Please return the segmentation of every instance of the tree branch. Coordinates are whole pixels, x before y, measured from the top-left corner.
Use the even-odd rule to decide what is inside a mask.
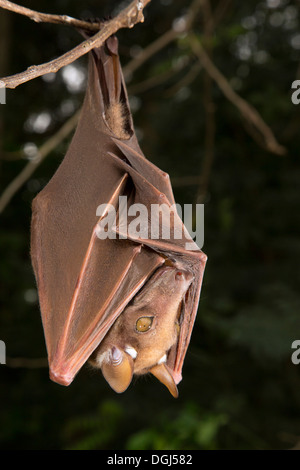
[[[184,18],[181,29],[172,28],[166,32],[156,40],[140,52],[128,65],[123,68],[124,74],[130,75],[145,62],[154,55],[169,44],[177,39],[181,35],[189,31],[191,28],[197,16],[203,2],[203,0],[194,0],[191,4]]]
[[[204,154],[201,164],[201,169],[199,185],[196,197],[196,203],[200,203],[204,202],[208,190],[213,163],[215,155],[215,135],[216,131],[215,114],[215,107],[213,97],[213,80],[206,69],[204,76],[204,93],[205,125]],[[210,60],[212,61],[213,50],[212,41],[212,36],[214,28],[214,17],[211,6],[210,0],[204,0],[203,5],[204,33],[204,37],[207,44],[206,53]]]
[[[143,12],[144,7],[152,0],[142,0],[140,1],[134,0],[113,19],[104,24],[102,29],[93,36],[84,41],[77,46],[61,56],[49,62],[35,66],[29,67],[26,71],[7,77],[2,78],[1,80],[7,88],[15,88],[21,84],[48,73],[56,72],[66,65],[70,64],[80,57],[84,55],[94,48],[103,44],[111,35],[116,33],[119,29],[126,28],[131,28],[136,24],[144,21]]]
[[[199,73],[202,69],[202,66],[199,61],[196,61],[196,62],[192,64],[187,72],[182,78],[182,79],[172,86],[167,90],[164,96],[169,97],[173,96],[175,94],[180,90],[185,87],[189,86],[197,77]]]
[[[90,31],[94,32],[99,31],[100,27],[100,22],[90,22],[76,19],[71,17],[67,15],[63,15],[49,14],[41,13],[19,5],[7,0],[0,0],[0,7],[9,11],[25,16],[34,21],[38,23],[44,22],[45,23],[61,24],[68,25]]]
[[[268,126],[254,107],[236,93],[232,88],[226,78],[217,68],[204,50],[199,40],[192,34],[189,38],[191,48],[197,57],[198,57],[208,74],[212,77],[228,100],[232,102],[239,110],[246,120],[254,126],[263,136],[266,149],[271,152],[278,155],[286,155],[286,148],[278,143],[270,127]]]
[[[171,69],[156,75],[152,76],[145,80],[133,85],[129,85],[127,88],[129,94],[137,94],[142,93],[148,90],[164,83],[185,67],[185,64],[180,64],[180,66],[175,69]]]

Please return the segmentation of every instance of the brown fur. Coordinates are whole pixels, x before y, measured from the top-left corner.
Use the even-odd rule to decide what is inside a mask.
[[[113,133],[120,139],[129,139],[130,137],[129,133],[126,130],[126,114],[127,114],[125,106],[120,102],[113,102],[109,107],[106,112],[106,118],[107,124]]]

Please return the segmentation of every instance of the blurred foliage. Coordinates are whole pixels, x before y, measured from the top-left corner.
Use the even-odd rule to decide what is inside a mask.
[[[105,401],[98,405],[92,415],[81,417],[75,417],[68,422],[64,431],[66,442],[75,442],[75,444],[70,447],[69,450],[86,450],[98,448],[105,449],[115,438],[117,434],[123,414],[123,411],[120,405],[115,401],[111,400],[109,401]],[[104,422],[106,426],[102,426]]]
[[[216,132],[213,165],[205,201],[205,252],[208,258],[198,316],[183,371],[184,378],[179,387],[180,397],[175,401],[152,376],[140,378],[122,395],[114,395],[99,373],[85,366],[68,389],[50,382],[47,369],[16,368],[0,365],[0,449],[274,449],[291,448],[300,438],[299,420],[300,402],[300,368],[291,363],[291,343],[300,336],[299,258],[300,246],[298,214],[300,199],[299,184],[300,108],[291,103],[291,84],[299,75],[300,36],[299,32],[300,10],[298,1],[278,0],[237,2],[232,0],[212,36],[213,60],[237,92],[256,108],[288,151],[287,156],[279,157],[269,153],[254,141],[237,109],[226,100],[216,85],[212,87]],[[128,82],[132,87],[152,77],[167,74],[162,82],[130,97],[139,139],[145,155],[177,181],[179,177],[200,175],[205,152],[206,115],[203,70],[189,83],[184,84],[184,78],[196,60],[183,36],[159,52],[135,72]],[[52,176],[61,161],[69,143],[68,138],[50,155],[13,199],[1,216],[0,247],[0,339],[6,342],[8,356],[30,358],[46,356],[34,279],[29,256],[31,201]],[[37,79],[7,92],[7,104],[0,107],[0,182],[1,192],[26,164],[25,159],[11,159],[13,153],[25,148],[30,159],[29,150],[44,143],[80,105],[83,99],[86,58],[81,58],[67,71],[60,71],[54,76]],[[30,65],[44,62],[68,50],[81,40],[78,34],[68,27],[35,23],[21,16],[0,11],[0,19],[7,28],[0,30],[0,75],[4,76],[24,70]],[[122,63],[126,64],[141,47],[145,47],[169,29],[175,20],[183,15],[191,2],[182,0],[153,1],[147,8],[145,23],[118,33]],[[114,13],[120,1],[31,0],[25,6],[42,11],[82,17],[104,17]],[[178,204],[194,202],[198,187],[194,185],[175,185],[174,192]],[[203,15],[199,14],[193,30],[203,40]],[[218,11],[220,0],[210,0],[214,11]],[[177,90],[173,86],[183,83]]]
[[[218,448],[218,443],[217,438],[219,429],[228,422],[226,415],[201,412],[194,403],[188,403],[179,413],[175,419],[163,413],[163,418],[157,426],[143,430],[135,434],[130,438],[126,448],[130,450],[139,450],[143,449],[158,450],[174,450],[179,449],[183,450],[190,449],[214,449]]]

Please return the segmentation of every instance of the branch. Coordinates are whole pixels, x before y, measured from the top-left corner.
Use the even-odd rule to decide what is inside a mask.
[[[232,1],[233,0],[220,0],[213,14],[208,22],[207,27],[207,29],[212,31],[215,30],[223,18],[228,12],[229,7],[231,7]]]
[[[193,34],[189,38],[190,46],[201,62],[208,74],[212,77],[228,100],[232,102],[239,110],[246,120],[252,124],[263,136],[266,149],[271,152],[278,155],[286,155],[286,148],[280,145],[277,141],[270,127],[265,122],[255,108],[242,98],[233,90],[225,76],[218,70],[205,51],[197,38]]]
[[[204,77],[204,98],[205,122],[204,156],[202,162],[201,173],[198,190],[196,196],[196,203],[204,202],[208,190],[212,169],[213,163],[215,156],[215,136],[216,132],[215,113],[215,107],[213,97],[213,80],[206,70]],[[206,53],[209,59],[212,60],[213,50],[212,35],[215,27],[214,18],[211,6],[210,0],[204,0],[203,5],[204,33],[205,42],[207,43]]]
[[[172,77],[177,74],[189,65],[183,62],[177,64],[170,69],[164,72],[159,73],[133,85],[129,85],[127,89],[129,94],[137,94],[142,93],[148,90],[164,83],[168,81]],[[196,63],[198,67],[200,67],[199,60]]]
[[[165,33],[147,47],[139,52],[134,59],[128,65],[123,68],[124,74],[130,75],[145,62],[154,55],[169,44],[177,39],[181,35],[188,32],[191,28],[197,16],[202,4],[203,0],[194,0],[191,4],[185,16],[184,16],[181,29],[172,28]]]
[[[200,176],[187,176],[171,178],[173,187],[192,186],[198,186],[196,193],[196,202],[203,202],[205,198],[208,189],[214,157],[215,135],[215,111],[211,86],[211,81],[212,79],[206,71],[204,79],[204,101],[206,113],[205,126],[205,149]],[[212,46],[211,37],[217,25],[226,13],[228,8],[231,4],[231,0],[220,0],[220,1],[215,11],[212,11],[209,0],[202,0],[202,6],[203,10],[204,36],[208,46],[207,54],[211,57],[212,53]],[[202,65],[199,60],[198,63],[201,70]]]
[[[135,70],[139,68],[141,65],[158,52],[165,47],[171,42],[177,39],[179,34],[174,29],[170,29],[156,40],[144,49],[139,52],[130,63],[123,68],[124,73],[128,75],[132,74]]]
[[[144,7],[152,0],[142,0],[140,1],[134,0],[113,19],[104,24],[103,28],[93,36],[84,41],[77,46],[61,56],[49,62],[36,66],[31,66],[24,72],[8,77],[1,78],[1,80],[7,88],[15,88],[21,84],[45,74],[50,73],[54,73],[61,69],[62,67],[71,63],[87,53],[94,48],[103,44],[111,35],[116,33],[119,29],[126,28],[131,28],[136,24],[144,21],[143,12]]]
[[[197,77],[199,73],[202,69],[202,66],[199,61],[196,61],[196,62],[192,64],[186,74],[176,83],[168,89],[164,95],[165,96],[169,98],[185,87],[188,87]]]
[[[38,23],[44,22],[45,23],[61,24],[73,26],[73,27],[86,30],[95,32],[100,30],[100,22],[90,22],[76,19],[66,15],[47,14],[38,12],[22,6],[16,4],[7,0],[0,0],[0,7],[7,10],[17,13],[27,17],[32,20]]]
[[[133,85],[128,85],[127,90],[130,95],[132,94],[136,94],[143,93],[148,90],[164,83],[170,79],[176,73],[181,69],[179,68],[175,70],[171,69],[156,75],[152,76],[145,80]]]

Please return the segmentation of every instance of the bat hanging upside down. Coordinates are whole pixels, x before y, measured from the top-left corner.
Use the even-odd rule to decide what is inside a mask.
[[[90,52],[87,90],[78,126],[66,155],[53,177],[33,201],[31,256],[38,287],[40,305],[47,348],[51,380],[69,386],[77,373],[87,361],[100,369],[110,386],[118,393],[125,391],[131,382],[133,374],[141,375],[150,372],[164,384],[174,397],[178,396],[177,385],[182,378],[181,372],[197,311],[206,256],[192,240],[175,210],[169,219],[165,210],[161,211],[157,224],[157,236],[150,237],[150,220],[143,218],[143,234],[128,229],[135,216],[128,209],[128,226],[121,223],[120,197],[126,198],[129,209],[142,206],[150,211],[152,205],[158,204],[170,209],[175,203],[168,175],[155,166],[144,157],[136,138],[125,85],[119,60],[117,39],[113,35],[104,45]],[[109,236],[99,236],[99,227],[109,216],[111,207],[116,213],[116,222]],[[170,238],[163,235],[166,224],[170,224]],[[100,205],[105,208],[99,216],[97,209]],[[183,235],[179,238],[174,235],[176,231]]]

